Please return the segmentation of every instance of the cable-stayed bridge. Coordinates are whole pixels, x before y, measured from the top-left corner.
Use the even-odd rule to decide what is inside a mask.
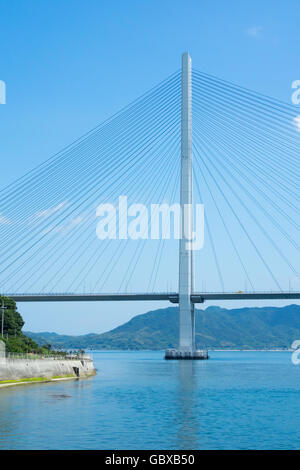
[[[0,280],[1,291],[18,301],[93,301],[166,300],[180,305],[180,352],[194,353],[194,304],[210,300],[300,299],[299,252],[299,166],[300,119],[294,107],[277,100],[192,69],[189,54],[183,54],[181,69],[94,129],[0,191],[0,209],[1,255]],[[141,206],[172,204],[180,200],[181,211],[181,240],[160,236],[149,239],[148,214],[141,216]],[[187,249],[186,244],[192,237],[196,222],[194,208],[196,202],[204,203],[205,241],[202,249],[197,251]],[[114,227],[106,236],[97,237],[98,204],[107,204],[106,209],[113,208],[106,220],[108,228]],[[114,208],[120,206],[120,196],[126,196],[126,210],[133,221],[120,216]],[[161,226],[161,233],[169,227]],[[130,203],[136,203],[134,211]]]
[[[179,297],[178,293],[166,293],[162,292],[158,293],[134,293],[130,294],[126,293],[110,294],[112,293],[94,294],[82,294],[62,293],[24,294],[10,294],[10,297],[17,302],[48,302],[101,301],[168,301],[172,303],[179,303]],[[195,292],[191,294],[191,303],[202,303],[211,300],[267,300],[290,299],[299,299],[300,295],[299,292],[217,292],[199,293]]]

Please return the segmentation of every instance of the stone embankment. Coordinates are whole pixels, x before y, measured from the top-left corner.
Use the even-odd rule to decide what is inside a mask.
[[[96,374],[92,358],[86,355],[76,356],[46,356],[24,355],[5,355],[5,351],[3,347],[4,343],[0,341],[0,370],[0,387],[24,383],[31,383],[42,382],[61,379],[82,378],[91,376]]]

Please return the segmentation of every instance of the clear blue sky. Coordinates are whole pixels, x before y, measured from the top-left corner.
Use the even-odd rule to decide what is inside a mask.
[[[87,131],[179,68],[182,51],[188,50],[193,58],[193,63],[198,69],[286,101],[290,102],[292,80],[300,79],[298,53],[300,13],[300,3],[295,1],[276,2],[272,1],[234,1],[130,0],[122,1],[76,0],[25,0],[0,0],[0,79],[7,83],[7,104],[0,106],[0,128],[2,184],[6,185]],[[73,334],[104,331],[125,321],[134,315],[159,306],[158,304],[62,304],[21,304],[19,308],[26,321],[26,328],[35,331],[54,331]]]

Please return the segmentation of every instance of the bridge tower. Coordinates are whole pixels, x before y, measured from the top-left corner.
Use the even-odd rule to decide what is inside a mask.
[[[193,177],[192,154],[192,63],[190,55],[186,52],[182,56],[181,110],[181,178],[180,195],[181,217],[181,236],[179,248],[179,346],[178,350],[166,350],[166,359],[206,359],[207,355],[205,352],[196,350],[195,339],[195,324],[194,305],[191,299],[194,287],[193,270],[193,251],[192,247],[193,231]]]
[[[180,190],[181,220],[181,236],[179,250],[179,350],[185,352],[193,352],[195,348],[194,315],[194,308],[191,300],[191,296],[193,289],[193,252],[190,245],[192,237],[193,223],[193,190],[192,157],[192,81],[191,77],[192,67],[192,62],[188,53],[183,53],[182,59],[181,126],[181,183]]]

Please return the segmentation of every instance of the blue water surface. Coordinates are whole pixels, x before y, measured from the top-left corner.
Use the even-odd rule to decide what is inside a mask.
[[[164,352],[108,352],[101,351],[92,353],[98,373],[95,377],[81,380],[13,387],[0,390],[0,449],[227,449],[300,449],[300,366],[292,365],[290,352],[211,352],[210,361],[164,361]]]

